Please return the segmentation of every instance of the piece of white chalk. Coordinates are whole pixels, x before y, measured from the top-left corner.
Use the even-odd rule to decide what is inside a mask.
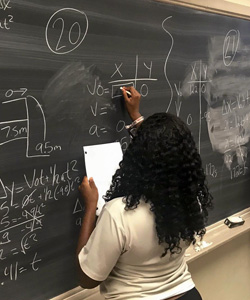
[[[131,92],[130,92],[126,90],[124,91],[130,96],[132,96]],[[121,87],[120,88],[121,90],[125,90]]]

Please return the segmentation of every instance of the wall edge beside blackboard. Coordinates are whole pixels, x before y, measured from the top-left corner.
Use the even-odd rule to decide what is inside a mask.
[[[166,3],[196,9],[208,12],[229,16],[250,20],[250,6],[247,6],[240,3],[234,3],[223,0],[222,1],[214,0],[207,1],[201,0],[187,0],[189,1],[181,0],[155,0],[153,1]]]

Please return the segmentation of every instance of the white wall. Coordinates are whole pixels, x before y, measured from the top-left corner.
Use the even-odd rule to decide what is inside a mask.
[[[234,239],[220,247],[198,258],[189,264],[189,269],[193,277],[194,282],[202,295],[204,300],[250,300],[250,231]]]

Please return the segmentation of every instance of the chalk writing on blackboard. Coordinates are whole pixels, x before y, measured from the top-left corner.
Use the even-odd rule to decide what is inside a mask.
[[[223,50],[223,61],[225,65],[226,66],[230,66],[234,59],[238,49],[239,45],[240,38],[240,34],[239,30],[231,29],[227,34],[224,41]]]
[[[240,60],[246,50],[240,39],[240,31],[236,29],[231,29],[226,33],[225,37],[221,36],[211,38],[210,42],[209,57],[208,64],[201,61],[196,61],[191,64],[191,68],[181,87],[174,85],[178,96],[176,104],[177,108],[181,107],[180,100],[182,96],[186,97],[197,95],[199,103],[199,129],[198,146],[200,151],[202,130],[202,119],[206,120],[209,137],[213,150],[223,154],[224,165],[229,171],[231,180],[247,174],[248,168],[246,164],[248,153],[247,146],[250,136],[250,113],[249,100],[248,79],[244,75],[239,78],[235,73],[240,63],[244,69],[244,62]],[[205,173],[209,176],[216,178],[218,174],[218,170],[212,162],[205,165]],[[201,103],[205,98],[207,106],[204,114]]]
[[[58,54],[64,54],[69,53],[79,47],[85,38],[88,30],[88,19],[86,14],[82,11],[72,8],[64,8],[55,12],[50,18],[46,26],[45,34],[47,46],[53,53]],[[58,38],[54,39],[55,32],[58,32],[57,37]]]
[[[115,71],[111,74],[110,78],[113,78],[115,75],[119,77],[119,79],[111,80],[107,83],[112,87],[104,87],[99,81],[98,83],[96,78],[92,86],[88,84],[87,87],[88,92],[93,96],[96,95],[100,97],[106,94],[110,94],[112,99],[114,98],[121,97],[120,87],[127,86],[133,86],[139,90],[142,96],[143,97],[147,97],[149,89],[145,81],[156,81],[159,79],[151,77],[152,73],[153,66],[151,60],[149,65],[145,62],[143,62],[144,69],[148,70],[148,77],[138,77],[139,61],[139,55],[135,55],[135,73],[134,78],[124,78],[122,72],[121,67],[124,63],[116,64],[115,62]],[[143,82],[139,88],[138,86],[138,82]]]
[[[214,150],[223,154],[224,164],[229,171],[231,179],[246,175],[248,168],[246,165],[248,153],[247,146],[250,136],[250,118],[249,95],[249,81],[247,76],[238,74],[236,70],[240,67],[244,70],[245,66],[245,61],[249,59],[245,56],[248,49],[240,38],[240,31],[237,29],[230,29],[224,37],[215,37],[211,39],[209,53],[210,57],[209,62],[209,68],[210,78],[213,79],[208,93],[206,95],[206,99],[208,103],[208,107],[207,111],[209,115],[208,124],[208,130],[210,141]],[[223,49],[218,49],[218,45],[223,45]]]
[[[114,63],[114,69],[110,76],[110,80],[107,82],[108,86],[104,86],[101,81],[99,77],[93,76],[91,82],[86,84],[86,89],[89,94],[94,97],[96,96],[102,100],[102,102],[95,101],[94,103],[90,105],[90,110],[93,117],[93,123],[89,128],[89,135],[99,138],[104,135],[108,133],[109,128],[100,124],[106,124],[103,122],[101,122],[101,118],[110,113],[110,111],[115,110],[110,102],[110,98],[112,99],[117,98],[122,96],[120,88],[124,86],[133,86],[137,88],[141,93],[142,97],[146,97],[149,92],[149,88],[146,82],[154,82],[159,79],[152,77],[153,69],[153,61],[146,62],[141,59],[141,68],[139,68],[139,55],[135,55],[135,65],[134,74],[126,78],[124,75],[124,69],[126,68],[126,64],[122,62]],[[125,130],[125,121],[120,119],[117,123],[114,124],[115,131],[119,133]],[[126,150],[129,141],[127,135],[118,140],[121,144],[122,150]],[[103,103],[103,96],[107,95],[109,98],[107,103]],[[143,72],[144,76],[140,76],[140,72]],[[100,125],[96,124],[99,120]]]
[[[0,222],[1,226],[0,233],[0,261],[2,261],[2,266],[0,272],[0,282],[3,286],[6,280],[15,281],[25,272],[29,270],[34,271],[38,271],[42,263],[42,259],[39,256],[36,245],[39,241],[40,233],[43,229],[44,221],[47,209],[47,204],[52,201],[57,201],[64,196],[68,197],[77,190],[80,180],[78,175],[77,162],[73,160],[65,163],[64,169],[59,172],[57,163],[46,168],[38,170],[34,169],[30,172],[23,174],[23,184],[17,183],[13,181],[10,186],[4,184],[4,180],[0,179],[1,200],[2,199],[0,210]],[[12,256],[11,262],[4,265],[4,261],[8,256],[9,260]],[[74,213],[80,210],[75,208]]]
[[[109,85],[110,83],[112,87],[112,98],[114,98],[121,95],[118,92],[120,88],[120,87],[132,85],[133,86],[139,90],[142,96],[142,97],[146,97],[148,93],[148,87],[146,83],[142,83],[139,88],[137,82],[153,81],[157,81],[158,79],[157,78],[153,78],[151,77],[152,71],[152,62],[151,60],[149,65],[144,62],[143,63],[144,68],[149,71],[148,72],[148,77],[138,77],[139,67],[138,68],[139,62],[139,55],[136,55],[135,60],[135,73],[134,78],[123,78],[123,76],[120,70],[121,65],[123,64],[120,64],[119,69],[115,63],[116,70],[111,76],[112,79],[115,74],[118,74],[119,79],[109,81]]]
[[[2,10],[4,12],[4,16],[2,20],[0,22],[0,29],[9,30],[11,29],[11,23],[15,22],[14,21],[14,19],[13,15],[8,13],[11,8],[10,3],[12,1],[8,0],[0,0],[0,11]]]
[[[201,145],[201,141],[202,123],[202,94],[205,94],[207,90],[207,84],[211,82],[212,81],[207,78],[207,65],[201,61],[197,62],[193,62],[195,64],[191,65],[192,69],[191,77],[188,83],[190,87],[190,95],[195,94],[197,94],[199,99],[199,125],[198,144],[198,150],[200,154]]]
[[[2,105],[7,106],[14,105],[18,102],[22,102],[25,109],[25,113],[22,118],[16,119],[12,119],[5,121],[0,121],[0,146],[9,143],[13,142],[17,140],[26,140],[26,152],[25,154],[27,158],[36,157],[45,157],[49,156],[51,152],[63,150],[60,145],[53,145],[48,141],[46,140],[47,130],[45,115],[42,107],[38,100],[33,96],[28,94],[28,88],[20,88],[18,89],[10,89],[6,91],[5,96],[5,101],[2,102]],[[40,125],[39,129],[33,129],[30,120],[34,114],[39,118]],[[40,130],[40,141],[34,144],[32,140],[31,134],[32,130]]]
[[[12,263],[5,267],[3,273],[5,277],[12,281],[14,281],[18,280],[18,277],[24,272],[29,270],[30,269],[32,271],[38,271],[39,269],[39,264],[42,260],[38,258],[37,257],[37,253],[38,255],[37,251],[34,255],[33,259],[29,262],[29,265],[25,267],[17,261],[14,263]],[[4,285],[4,281],[0,283],[2,284],[0,285]],[[15,252],[16,248],[12,249]],[[14,253],[13,253],[14,256],[16,254]]]
[[[173,98],[173,89],[168,78],[167,71],[167,64],[171,53],[174,45],[174,39],[172,35],[167,29],[166,23],[170,18],[171,20],[172,16],[170,16],[163,20],[162,24],[162,28],[168,35],[171,39],[171,45],[166,58],[164,65],[164,74],[166,79],[169,86],[170,92],[170,97],[169,104],[166,111],[167,112],[169,111]]]

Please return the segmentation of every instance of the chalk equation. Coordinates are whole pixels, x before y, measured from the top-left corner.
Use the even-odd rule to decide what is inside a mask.
[[[177,97],[176,103],[177,115],[179,115],[182,102],[185,98],[193,95],[197,95],[199,103],[199,122],[198,145],[198,149],[201,154],[201,144],[202,126],[207,130],[212,148],[216,151],[223,154],[224,163],[231,175],[231,179],[247,174],[246,164],[248,151],[246,145],[250,138],[250,111],[249,92],[248,90],[230,93],[230,91],[224,95],[214,97],[216,102],[212,99],[213,95],[211,92],[213,84],[213,79],[208,77],[211,72],[208,66],[201,61],[197,61],[192,64],[190,74],[182,84],[182,87],[175,85]],[[206,174],[213,177],[217,177],[218,171],[211,162],[206,167]],[[186,122],[189,126],[192,122],[192,118],[190,114]],[[237,165],[232,166],[234,160],[237,160]],[[203,125],[203,120],[207,123]]]
[[[96,124],[91,125],[89,129],[89,134],[98,138],[108,133],[108,129],[104,126],[103,125],[99,125],[95,123]],[[96,102],[94,108],[91,104],[90,108],[94,120],[99,112],[100,117],[101,116],[107,115],[109,111],[107,105],[99,108],[100,105]],[[119,120],[115,125],[115,131],[116,133],[120,133],[124,131],[126,125],[124,120]],[[120,140],[115,140],[120,142],[121,146],[124,151],[127,149],[129,141],[127,135],[126,135],[120,138]],[[102,121],[99,116],[98,121]]]
[[[181,116],[184,101],[189,101],[189,99],[198,99],[198,137],[197,144],[198,150],[201,154],[201,140],[203,133],[207,130],[213,150],[223,153],[224,163],[230,174],[231,179],[243,176],[247,173],[246,161],[248,152],[245,144],[249,141],[250,135],[250,116],[248,96],[248,90],[243,91],[230,99],[230,93],[226,98],[222,96],[220,99],[220,104],[214,109],[212,101],[212,87],[215,85],[213,71],[209,62],[205,62],[201,60],[194,61],[189,67],[190,71],[184,80],[172,83],[169,78],[168,69],[168,65],[172,50],[174,46],[174,37],[168,29],[168,22],[172,19],[171,15],[162,22],[162,28],[170,39],[170,46],[168,50],[163,69],[165,78],[169,87],[170,97],[166,112],[170,110],[172,104],[177,116]],[[138,53],[135,57],[135,69],[134,76],[128,78],[124,77],[123,72],[126,66],[123,61],[114,63],[114,70],[108,81],[108,85],[105,86],[96,78],[93,83],[86,86],[89,94],[97,98],[109,95],[111,99],[121,96],[120,87],[125,86],[133,86],[138,89],[142,97],[146,97],[149,92],[147,81],[155,82],[159,79],[152,75],[154,67],[153,61],[141,62],[141,66],[139,69],[140,61]],[[225,67],[229,67],[234,61],[239,49],[240,39],[240,31],[232,29],[227,33],[221,46],[220,53],[222,53],[222,57],[221,61]],[[90,105],[90,109],[94,120],[98,116],[102,117],[109,113],[109,104],[101,103],[96,101],[94,105]],[[108,127],[94,123],[89,129],[89,134],[98,138],[103,135],[108,133]],[[205,173],[209,176],[216,178],[219,172],[218,168],[211,161],[205,165]],[[192,111],[186,115],[184,120],[190,127],[193,123],[194,116]],[[114,124],[117,132],[124,130],[125,124],[124,120],[119,120],[118,124]],[[124,150],[125,150],[129,142],[124,135],[121,142]],[[140,77],[139,72],[143,67],[147,72],[147,76]],[[235,159],[238,164],[231,165]]]
[[[50,156],[52,152],[57,151],[61,151],[62,149],[60,145],[54,145],[49,141],[46,140],[47,130],[45,115],[42,107],[38,100],[33,96],[29,94],[27,88],[21,88],[17,89],[10,89],[5,92],[4,99],[1,104],[3,108],[8,112],[8,105],[12,110],[16,104],[21,102],[23,106],[24,110],[24,114],[18,119],[12,119],[4,121],[0,121],[0,147],[18,140],[26,140],[26,145],[25,155],[27,158],[38,157],[46,157]],[[32,126],[31,118],[38,118],[39,126],[37,129],[37,124]],[[36,140],[39,135],[39,141]],[[34,141],[34,136],[36,137]]]
[[[121,97],[122,94],[120,88],[126,86],[132,86],[138,89],[142,97],[146,97],[149,92],[149,88],[147,82],[154,82],[159,79],[152,77],[153,63],[152,61],[147,62],[143,61],[139,65],[139,55],[135,55],[135,68],[134,75],[130,78],[125,78],[123,70],[127,67],[123,62],[114,63],[114,69],[112,74],[110,74],[110,78],[108,82],[108,86],[104,86],[99,79],[95,78],[92,84],[87,84],[87,90],[90,95],[98,97],[102,97],[108,95],[110,99]],[[112,109],[110,102],[105,104],[106,103],[99,103],[96,101],[94,105],[90,105],[90,109],[94,120],[98,115],[98,120],[108,114]],[[89,134],[98,138],[104,134],[108,133],[108,130],[105,126],[94,124],[89,128]],[[124,120],[120,120],[114,125],[116,133],[120,133],[125,130],[125,125],[126,125]],[[119,141],[121,144],[123,151],[127,148],[129,141],[127,136],[123,136]],[[144,77],[138,75],[142,70]]]
[[[0,11],[1,15],[0,24],[0,30],[10,30],[11,28],[12,23],[14,23],[14,17],[11,13],[11,8],[12,8],[11,4],[11,0],[0,0]]]
[[[148,62],[142,62],[142,69],[147,72],[147,77],[142,77],[138,76],[139,68],[139,55],[135,55],[135,72],[133,78],[124,78],[123,72],[123,68],[127,68],[126,67],[123,62],[118,63],[114,63],[114,72],[110,75],[110,79],[113,79],[108,81],[109,86],[105,87],[95,79],[92,86],[87,85],[88,92],[92,95],[102,96],[106,94],[110,95],[111,99],[116,98],[121,96],[121,92],[120,88],[124,86],[132,86],[139,90],[142,96],[143,97],[147,97],[149,90],[149,88],[146,82],[155,81],[159,80],[156,78],[152,78],[153,63],[152,61]]]
[[[46,169],[35,169],[23,175],[22,185],[18,184],[14,181],[9,185],[5,184],[3,179],[0,179],[0,257],[1,264],[0,269],[0,281],[1,285],[5,284],[7,280],[16,281],[24,273],[29,270],[34,271],[38,271],[43,262],[37,249],[37,245],[42,232],[46,227],[44,219],[48,211],[47,207],[51,201],[57,201],[63,197],[69,197],[76,192],[80,182],[79,171],[77,165],[77,161],[73,160],[65,163],[64,169],[59,171],[57,164],[53,164]],[[79,199],[77,199],[73,214],[80,212],[78,206]]]
[[[88,19],[86,14],[82,11],[72,8],[64,8],[55,12],[50,18],[46,26],[45,35],[47,45],[50,50],[51,51],[56,54],[66,54],[71,52],[80,46],[83,41],[84,40],[88,30]]]
[[[249,91],[244,80],[242,80],[244,88],[236,86],[241,84],[231,75],[226,76],[221,73],[225,78],[219,77],[221,72],[233,65],[240,49],[240,31],[236,29],[231,29],[227,33],[223,41],[219,40],[211,41],[211,48],[215,48],[211,54],[211,61],[205,62],[201,60],[195,61],[190,65],[188,74],[184,80],[171,84],[167,74],[168,56],[165,63],[164,71],[166,75],[166,79],[170,87],[170,101],[167,112],[170,108],[171,104],[174,104],[176,115],[180,117],[184,101],[191,99],[198,100],[199,113],[198,136],[197,145],[198,149],[201,154],[201,138],[204,131],[208,131],[209,138],[213,149],[223,154],[223,161],[226,168],[228,169],[231,180],[246,175],[248,171],[246,164],[248,155],[247,144],[250,139],[250,118]],[[220,171],[211,161],[205,165],[204,171],[208,177],[216,178]],[[171,33],[167,30],[167,21],[172,17],[168,17],[162,24],[162,27],[169,36],[172,42],[168,57],[174,45],[174,38]],[[185,120],[188,126],[193,124],[193,113],[190,111]],[[235,81],[229,87],[227,82]],[[214,94],[215,90],[220,92]],[[222,45],[220,49],[218,45]],[[216,63],[216,70],[214,66]],[[225,81],[225,87],[223,86]]]

